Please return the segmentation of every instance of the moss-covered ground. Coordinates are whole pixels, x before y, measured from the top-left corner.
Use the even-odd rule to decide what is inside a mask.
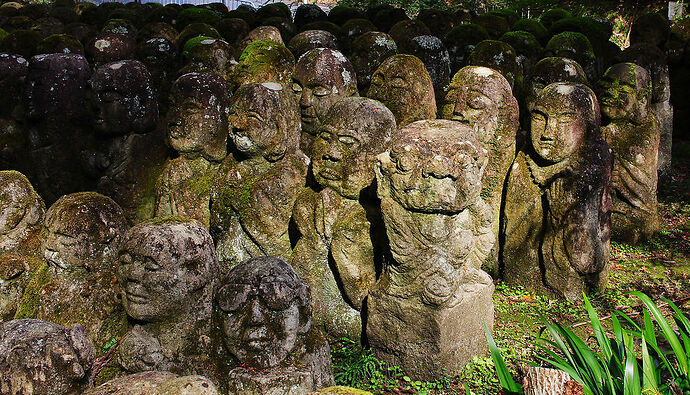
[[[663,223],[661,232],[648,242],[635,246],[613,242],[611,246],[611,255],[608,285],[602,293],[592,296],[592,301],[606,327],[608,314],[611,310],[620,310],[634,318],[640,315],[642,308],[637,298],[626,294],[630,291],[642,291],[663,307],[663,299],[670,299],[686,312],[690,307],[690,142],[674,142],[674,169],[671,178],[659,182],[659,208]],[[584,306],[580,303],[550,299],[519,288],[511,288],[498,281],[494,298],[496,314],[493,335],[516,379],[521,379],[523,367],[530,362],[542,364],[534,344],[543,326],[543,318],[569,326],[584,339],[591,339],[591,329]],[[495,394],[501,392],[493,363],[488,354],[474,359],[459,375],[440,377],[434,382],[415,382],[397,367],[391,367],[379,361],[368,350],[362,350],[353,342],[341,340],[332,344],[333,362],[337,383],[384,394],[419,393],[447,394],[456,393]]]

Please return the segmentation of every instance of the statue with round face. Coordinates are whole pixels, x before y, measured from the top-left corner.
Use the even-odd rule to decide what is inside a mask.
[[[118,246],[128,226],[122,210],[112,199],[94,192],[81,192],[64,196],[51,206],[46,213],[45,225],[46,235],[43,245],[43,253],[46,260],[58,273],[83,272],[90,270],[98,270],[107,268],[116,261]]]
[[[614,239],[632,243],[636,243],[646,240],[660,230],[656,195],[658,179],[657,172],[658,151],[660,140],[660,126],[650,106],[652,94],[652,85],[647,70],[632,63],[620,63],[609,68],[599,82],[597,88],[602,111],[606,124],[602,129],[603,137],[615,152],[613,171],[613,187],[616,192],[613,196],[612,229]]]
[[[502,74],[509,83],[514,95],[520,97],[523,86],[523,70],[521,65],[518,61],[517,54],[514,48],[507,43],[495,40],[485,40],[477,44],[475,48],[469,56],[467,64],[469,65],[489,67],[498,71]]]
[[[369,98],[382,102],[395,115],[397,127],[402,127],[417,120],[432,119],[436,118],[436,105],[433,82],[422,61],[415,56],[399,54],[389,57],[378,67],[372,76],[370,88],[367,94]]]
[[[288,48],[298,60],[303,54],[313,49],[320,48],[328,48],[338,50],[338,41],[333,34],[324,30],[306,30],[294,36],[288,44]]]
[[[43,201],[33,188],[26,177],[17,171],[0,171],[0,254],[7,253],[22,255],[33,255],[38,253],[46,207]]]
[[[544,88],[552,83],[561,82],[569,82],[588,85],[587,77],[581,66],[574,60],[564,57],[546,57],[537,62],[532,71],[531,77],[526,85],[526,96],[525,98],[527,110],[531,110],[534,106],[534,102]]]
[[[530,145],[519,152],[511,168],[507,186],[504,212],[505,236],[502,259],[506,281],[555,296],[576,299],[584,292],[596,292],[605,285],[608,260],[611,197],[610,193],[612,157],[610,147],[601,139],[599,106],[593,91],[584,85],[569,83],[555,83],[547,86],[538,97],[531,114]]]
[[[318,48],[305,53],[299,60],[295,71],[293,89],[298,98],[301,112],[302,132],[300,147],[308,156],[311,152],[311,146],[316,135],[319,131],[328,110],[336,102],[342,98],[350,96],[357,96],[357,81],[353,67],[343,54],[334,49]]]
[[[229,78],[234,88],[233,90],[244,84],[259,82],[277,82],[286,86],[290,84],[295,67],[295,61],[294,57],[284,44],[270,41],[255,41],[246,46],[240,57],[238,63],[232,71]]]
[[[19,319],[0,324],[0,385],[4,393],[35,395],[42,394],[64,394],[83,393],[89,389],[91,378],[91,369],[96,353],[86,334],[86,330],[79,323],[70,328],[44,321],[29,319]]]
[[[358,87],[362,95],[366,93],[369,87],[372,75],[381,64],[388,58],[394,55],[398,52],[397,45],[391,36],[383,32],[371,31],[363,34],[355,39],[352,44],[351,53],[349,58],[356,73]]]
[[[246,84],[237,90],[231,101],[229,120],[231,127],[230,134],[233,144],[234,155],[226,158],[214,179],[211,191],[211,232],[216,242],[216,250],[219,258],[233,265],[253,257],[272,255],[287,259],[290,254],[290,237],[288,231],[291,214],[298,192],[305,184],[308,159],[298,150],[299,128],[299,118],[297,105],[292,91],[275,82]]]
[[[393,258],[385,263],[381,277],[369,293],[368,306],[367,337],[378,356],[395,363],[425,379],[436,376],[444,370],[452,371],[483,351],[486,346],[482,330],[482,321],[491,327],[493,320],[492,279],[479,268],[491,249],[495,238],[491,230],[491,211],[480,195],[482,170],[486,163],[486,153],[472,129],[457,122],[446,120],[422,120],[401,128],[389,151],[378,155],[377,183],[383,217]],[[464,343],[462,352],[457,350],[457,341]]]

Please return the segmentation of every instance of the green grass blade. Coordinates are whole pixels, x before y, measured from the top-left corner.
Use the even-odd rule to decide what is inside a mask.
[[[608,338],[602,325],[598,315],[596,311],[592,306],[589,299],[583,292],[584,302],[596,339],[606,361],[610,361],[613,355],[613,352]]]
[[[673,302],[667,299],[664,299],[672,309],[675,313],[673,317],[681,331],[690,336],[690,321],[680,310]]]
[[[658,379],[654,367],[654,363],[649,353],[646,341],[643,336],[641,345],[642,351],[642,390],[654,390],[658,392]]]
[[[485,322],[484,324],[485,332],[492,358],[496,369],[499,380],[503,389],[506,394],[523,394],[523,388],[515,382],[506,365]]]
[[[635,354],[634,345],[631,334],[624,334],[624,344],[626,351],[625,370],[623,392],[624,395],[639,395],[641,392],[639,376]]]

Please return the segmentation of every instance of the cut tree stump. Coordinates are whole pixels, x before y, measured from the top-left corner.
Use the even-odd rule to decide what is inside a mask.
[[[540,367],[529,367],[523,381],[523,389],[525,395],[583,395],[583,390],[582,386],[571,378],[568,373],[560,370]]]

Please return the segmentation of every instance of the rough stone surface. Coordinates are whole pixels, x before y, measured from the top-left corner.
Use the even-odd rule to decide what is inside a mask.
[[[115,33],[101,33],[90,41],[85,47],[86,56],[95,68],[103,64],[120,60],[132,59],[136,48],[136,42],[134,38],[125,34]]]
[[[345,336],[358,340],[361,330],[361,319],[358,311],[375,280],[377,267],[381,267],[383,252],[381,236],[383,232],[378,206],[372,194],[371,187],[374,177],[375,155],[385,150],[396,128],[393,114],[380,103],[370,99],[351,97],[340,100],[329,110],[321,132],[314,143],[312,169],[316,181],[321,188],[320,192],[307,188],[300,194],[294,208],[293,215],[297,228],[302,236],[295,247],[291,262],[299,274],[312,288],[315,325],[336,337]]]
[[[333,49],[318,48],[305,53],[299,60],[295,69],[295,83],[293,89],[299,101],[302,131],[300,142],[300,148],[306,155],[311,155],[311,147],[315,138],[321,127],[327,112],[334,103],[345,97],[358,95],[357,86],[357,79],[353,67],[341,52]]]
[[[181,376],[168,372],[151,371],[138,373],[115,379],[107,382],[88,392],[89,395],[218,395],[218,390],[214,384],[207,378],[200,376]]]
[[[39,320],[24,319],[10,321],[0,325],[0,389],[1,393],[30,395],[49,394],[68,394],[83,393],[90,385],[91,366],[95,358],[95,350],[90,343],[82,326],[76,324],[70,328]]]
[[[442,97],[442,93],[447,87],[450,82],[450,60],[448,52],[440,38],[429,35],[415,36],[407,42],[407,46],[406,53],[410,54],[419,58],[424,64],[432,80],[435,92],[437,97]]]
[[[46,210],[44,202],[34,189],[27,178],[22,174],[16,171],[0,171],[0,255],[8,253],[23,255],[37,255],[41,241],[41,233]]]
[[[481,66],[492,68],[500,72],[506,79],[509,83],[516,97],[521,98],[523,86],[523,69],[517,58],[517,54],[513,48],[508,44],[504,42],[495,40],[486,40],[477,44],[477,45],[468,58],[468,65]]]
[[[230,73],[237,63],[234,58],[233,49],[226,41],[219,39],[207,38],[201,40],[186,51],[185,56],[187,60],[187,65],[180,70],[178,74],[183,74],[192,72],[201,73],[214,73],[220,75],[226,80],[230,78]]]
[[[650,108],[652,96],[652,84],[646,69],[631,63],[620,63],[611,67],[600,80],[597,89],[606,126],[601,129],[604,138],[614,151],[613,182],[613,209],[611,215],[612,239],[633,243],[643,242],[660,230],[660,222],[657,205],[657,163],[660,134],[659,123]]]
[[[395,116],[397,126],[402,127],[417,120],[432,119],[436,118],[436,104],[433,83],[423,62],[415,56],[399,54],[389,57],[378,67],[372,76],[369,90],[367,96],[383,103]]]
[[[338,50],[338,42],[336,37],[329,32],[322,30],[308,30],[297,34],[292,38],[288,44],[288,47],[295,57],[297,59],[310,50],[318,48],[328,48]]]
[[[363,34],[353,41],[351,51],[349,58],[356,73],[358,87],[361,93],[365,94],[369,87],[372,75],[381,64],[389,57],[397,54],[397,46],[394,40],[388,34],[381,32],[372,31]]]
[[[236,54],[239,56],[250,43],[258,41],[272,41],[279,44],[283,44],[283,41],[280,32],[277,27],[271,26],[259,26],[248,33],[240,43],[236,49],[237,50]]]
[[[481,180],[481,196],[489,205],[493,214],[492,219],[492,227],[495,237],[494,248],[486,263],[494,273],[498,273],[498,245],[500,212],[506,176],[515,156],[517,135],[519,126],[517,101],[513,95],[509,83],[499,72],[485,67],[473,66],[466,66],[454,76],[444,100],[440,114],[442,118],[461,122],[473,129],[480,143],[481,148],[486,151],[488,162],[482,173]]]
[[[295,60],[293,55],[284,44],[269,40],[267,41],[254,41],[247,45],[239,58],[239,62],[234,68],[230,76],[230,81],[235,91],[239,86],[251,83],[274,82],[287,86],[292,82],[292,77],[295,67]]]
[[[484,353],[486,346],[483,323],[491,328],[493,323],[493,284],[489,275],[479,269],[494,244],[491,209],[481,197],[481,173],[487,161],[486,153],[472,129],[457,122],[445,120],[417,121],[400,130],[390,150],[378,155],[377,182],[381,206],[393,259],[384,266],[381,278],[369,294],[368,307],[367,336],[377,356],[403,369],[416,379],[430,380],[445,371],[451,374],[460,370],[472,357]]]
[[[220,260],[224,261],[224,268],[253,257],[273,255],[288,259],[291,247],[288,229],[292,210],[299,191],[305,184],[308,160],[297,148],[299,136],[299,117],[296,103],[292,92],[276,83],[257,83],[241,86],[232,98],[229,120],[231,125],[230,136],[233,142],[235,156],[229,155],[223,162],[213,182],[210,205],[211,209],[210,229],[216,243],[216,250]]]
[[[527,82],[525,92],[525,97],[526,107],[528,111],[532,109],[537,98],[543,89],[552,83],[561,82],[569,82],[588,85],[587,77],[582,67],[574,60],[564,57],[546,57],[537,62],[532,70],[530,78]]]
[[[504,238],[501,260],[505,281],[510,284],[522,285],[528,289],[571,300],[579,300],[584,292],[596,292],[602,289],[606,282],[608,264],[611,205],[611,179],[612,157],[611,150],[601,137],[599,107],[594,93],[584,85],[569,83],[555,83],[546,87],[537,98],[532,114],[530,144],[518,153],[509,174],[502,222]]]
[[[28,62],[23,56],[11,54],[0,54],[0,90],[5,93],[0,97],[0,168],[7,170],[17,170],[27,175],[31,176],[30,172],[32,167],[29,158],[27,135],[22,112],[22,100],[17,99],[23,97],[25,80],[28,70]],[[0,41],[2,35],[0,32]]]
[[[548,57],[564,57],[572,59],[582,66],[590,82],[594,82],[598,79],[599,75],[596,68],[596,57],[591,43],[587,37],[583,33],[567,31],[553,36],[546,45],[544,49],[544,55]]]

